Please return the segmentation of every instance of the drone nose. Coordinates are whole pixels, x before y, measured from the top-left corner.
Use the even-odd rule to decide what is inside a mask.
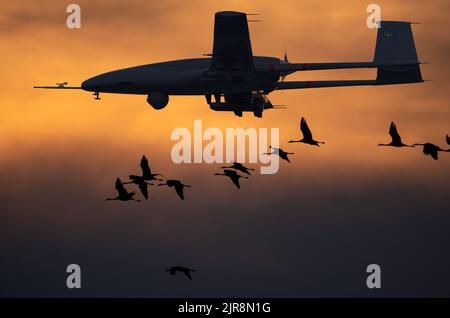
[[[81,88],[84,90],[89,91],[94,91],[95,89],[96,83],[95,83],[96,81],[91,78],[91,79],[86,80],[81,84]]]

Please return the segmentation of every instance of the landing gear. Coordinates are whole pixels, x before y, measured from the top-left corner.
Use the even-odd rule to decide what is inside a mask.
[[[100,100],[101,98],[99,96],[100,92],[96,92],[92,95],[97,96],[95,98],[96,100]]]

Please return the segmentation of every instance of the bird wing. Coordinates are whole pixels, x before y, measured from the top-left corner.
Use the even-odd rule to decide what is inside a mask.
[[[184,186],[181,184],[176,184],[175,187],[175,189],[177,193],[182,200],[184,200],[184,195],[183,190]]]
[[[184,269],[183,271],[186,276],[191,280],[192,280],[192,277],[190,273],[189,269]]]
[[[148,184],[146,182],[143,182],[139,183],[139,188],[141,192],[145,199],[148,199]]]
[[[438,160],[438,151],[436,150],[432,150],[434,151],[430,151],[430,154],[434,160]]]
[[[304,139],[311,140],[313,139],[312,134],[307,124],[306,120],[302,117],[301,119],[300,126],[300,130],[302,131],[303,137]]]
[[[121,178],[117,178],[115,183],[115,187],[116,189],[119,194],[119,195],[123,195],[127,196],[128,194],[127,190],[124,187],[120,179]]]
[[[397,130],[396,124],[393,122],[391,122],[390,129],[389,128],[389,133],[392,139],[393,143],[397,143],[401,144],[402,143],[401,138]]]
[[[231,175],[229,176],[233,183],[235,184],[238,189],[240,189],[239,179],[239,175],[235,174],[237,175]]]
[[[144,179],[146,177],[151,177],[151,169],[150,169],[148,161],[146,157],[144,155],[141,160],[140,166],[143,174]]]
[[[439,147],[435,146],[436,145],[429,143],[424,144],[423,153],[427,155],[431,155],[431,156],[434,160],[438,160],[438,155]]]

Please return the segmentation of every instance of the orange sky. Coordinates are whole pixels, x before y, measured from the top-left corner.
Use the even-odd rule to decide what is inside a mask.
[[[281,144],[297,135],[299,117],[306,116],[317,139],[328,142],[321,150],[298,145],[285,147],[298,154],[292,169],[300,170],[307,166],[328,167],[336,165],[360,166],[366,169],[382,162],[387,167],[424,165],[447,170],[448,156],[435,163],[422,156],[419,150],[393,150],[374,147],[380,142],[388,141],[387,129],[391,120],[396,122],[406,143],[429,141],[442,145],[450,123],[449,93],[447,87],[449,70],[447,61],[449,46],[448,21],[445,14],[449,6],[448,1],[412,1],[380,2],[383,19],[396,19],[422,22],[413,29],[420,59],[431,64],[422,66],[423,77],[434,81],[421,84],[378,87],[339,88],[275,92],[269,96],[274,103],[288,105],[287,110],[265,111],[263,119],[255,119],[251,113],[239,119],[232,114],[211,112],[202,97],[172,97],[167,108],[157,112],[146,104],[145,97],[105,94],[99,103],[89,93],[81,91],[45,91],[31,89],[33,85],[68,81],[70,85],[79,85],[84,79],[109,70],[165,60],[200,56],[212,49],[213,12],[225,9],[261,13],[262,23],[252,23],[250,28],[254,54],[281,57],[286,45],[291,62],[347,61],[370,61],[373,54],[376,32],[366,28],[366,1],[286,1],[281,4],[271,1],[167,1],[161,2],[137,1],[125,7],[118,1],[99,2],[79,1],[82,11],[82,29],[70,30],[65,27],[65,2],[42,1],[38,2],[2,2],[0,19],[2,72],[0,97],[3,111],[0,120],[0,164],[8,165],[29,153],[72,152],[74,145],[106,144],[129,153],[125,162],[131,164],[142,153],[148,153],[161,166],[170,166],[171,130],[177,127],[192,128],[194,119],[203,119],[205,127],[279,127],[281,134]],[[371,71],[326,71],[291,75],[287,79],[372,78],[376,75]],[[92,153],[94,158],[102,157],[101,152]],[[171,169],[183,169],[174,165]]]

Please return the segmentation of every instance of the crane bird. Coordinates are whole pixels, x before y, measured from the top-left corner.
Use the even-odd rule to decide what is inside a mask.
[[[154,180],[161,181],[163,180],[161,179],[156,178],[156,176],[163,176],[160,174],[152,174],[151,170],[147,159],[144,154],[141,160],[140,165],[142,172],[142,176],[131,175],[130,174],[129,179],[133,181],[139,179],[143,180],[148,181]]]
[[[255,169],[248,168],[241,164],[242,163],[237,162],[233,162],[231,166],[228,167],[224,166],[220,168],[230,169],[234,169],[240,171],[249,175],[250,175],[250,172],[248,171],[254,171]]]
[[[413,144],[419,146],[423,146],[423,153],[428,156],[428,155],[432,157],[434,160],[438,160],[438,153],[439,151],[446,152],[450,152],[450,149],[445,150],[431,143],[426,143],[422,144],[418,143]]]
[[[300,123],[300,129],[303,135],[303,138],[299,140],[290,140],[289,143],[292,143],[299,142],[307,144],[317,146],[321,146],[318,144],[325,144],[325,142],[319,141],[314,140],[312,134],[304,117],[302,117]]]
[[[288,157],[288,155],[293,154],[295,153],[286,152],[280,148],[276,148],[271,146],[268,147],[274,151],[270,153],[263,153],[266,155],[277,155],[284,160],[285,160],[290,163],[290,161]]]
[[[403,143],[399,134],[397,130],[396,124],[393,122],[392,121],[390,126],[389,133],[390,137],[391,136],[392,140],[389,144],[385,144],[381,143],[377,145],[379,146],[383,146],[402,147],[414,147],[414,145],[408,145]]]
[[[183,194],[184,187],[191,187],[191,186],[183,184],[180,180],[170,180],[170,179],[166,181],[166,183],[159,184],[158,186],[162,186],[166,185],[169,187],[174,187],[176,191],[176,192],[181,199],[184,200],[184,192]]]
[[[166,269],[167,272],[171,272],[169,273],[173,276],[176,275],[176,272],[180,272],[187,276],[190,279],[188,280],[192,280],[191,272],[195,272],[195,269],[191,269],[181,266],[172,266],[168,269]]]
[[[120,179],[121,178],[117,178],[115,184],[115,189],[117,190],[118,194],[118,196],[114,198],[107,198],[106,201],[113,200],[130,201],[130,200],[139,202],[141,201],[133,198],[133,197],[135,194],[135,192],[128,192],[124,187]]]
[[[224,173],[223,174],[219,173],[215,173],[214,175],[218,175],[225,176],[229,177],[236,186],[239,190],[240,188],[239,180],[240,178],[244,178],[248,179],[248,177],[242,176],[238,174],[235,170],[224,169]]]

